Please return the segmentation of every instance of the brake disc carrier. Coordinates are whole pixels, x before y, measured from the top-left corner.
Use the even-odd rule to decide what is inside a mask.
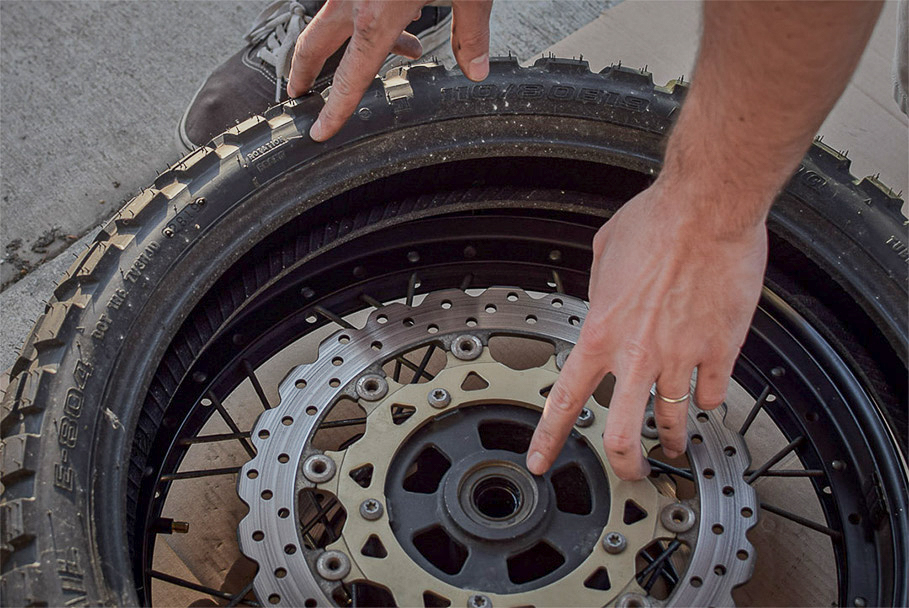
[[[294,368],[280,386],[281,405],[262,413],[252,433],[257,455],[242,467],[237,493],[250,509],[237,528],[242,552],[260,565],[253,586],[261,603],[300,606],[328,605],[353,584],[364,580],[388,590],[400,606],[466,605],[471,607],[597,605],[732,605],[731,589],[749,579],[755,553],[745,534],[757,521],[757,497],[742,475],[751,462],[742,438],[723,424],[724,408],[708,411],[690,408],[688,459],[697,495],[681,501],[665,477],[628,483],[619,479],[608,464],[601,441],[608,410],[590,399],[556,463],[545,476],[531,476],[523,464],[529,439],[558,371],[576,340],[587,309],[584,302],[556,293],[536,298],[518,289],[492,288],[473,296],[458,290],[432,292],[417,305],[389,304],[373,312],[362,329],[343,329],[322,342],[316,362]],[[347,514],[339,538],[317,548],[302,535],[303,493],[314,489],[334,496]],[[313,438],[332,408],[342,400],[355,400],[366,413],[365,433],[343,449],[322,452],[313,447]],[[490,337],[501,335],[533,338],[554,344],[556,354],[541,366],[517,371],[494,359],[488,348]],[[401,384],[385,376],[383,365],[430,343],[446,352],[447,363],[428,382]],[[650,594],[656,572],[670,560],[680,566],[670,596],[660,601]],[[641,446],[648,454],[659,442],[645,426]],[[656,542],[664,550],[656,558],[645,550]]]

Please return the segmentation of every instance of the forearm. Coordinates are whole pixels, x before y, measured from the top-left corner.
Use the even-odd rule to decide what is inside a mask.
[[[881,6],[880,2],[819,2],[707,1],[704,5],[703,33],[692,88],[668,143],[663,174],[664,181],[686,185],[695,202],[695,215],[720,234],[733,234],[762,223],[773,199],[809,147],[811,140],[847,84],[872,31]]]

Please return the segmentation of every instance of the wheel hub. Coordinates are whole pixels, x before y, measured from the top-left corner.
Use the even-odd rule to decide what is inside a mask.
[[[308,605],[350,602],[352,587],[365,582],[389,591],[398,605],[460,605],[481,600],[496,605],[587,605],[652,603],[654,579],[669,561],[680,571],[666,601],[678,605],[731,603],[731,588],[750,577],[754,550],[744,535],[757,519],[755,493],[741,477],[750,462],[743,441],[723,424],[723,410],[689,413],[689,455],[696,496],[685,501],[665,478],[631,483],[617,478],[606,460],[601,438],[609,410],[591,399],[558,460],[545,476],[531,476],[523,465],[530,436],[568,349],[576,342],[586,307],[582,301],[556,294],[537,298],[515,289],[487,289],[475,297],[458,290],[430,293],[417,305],[390,304],[374,311],[363,328],[344,330],[325,340],[314,363],[295,368],[280,386],[281,405],[261,415],[253,434],[257,455],[243,467],[237,492],[251,509],[238,528],[241,550],[260,565],[254,588],[261,601],[273,604]],[[332,408],[342,401],[354,401],[366,412],[363,436],[335,451],[318,450],[312,439]],[[515,370],[494,359],[487,344],[496,335],[532,337],[552,343],[556,354],[532,369]],[[314,544],[302,530],[303,496],[315,491],[330,495],[346,516],[338,537]],[[427,345],[447,353],[443,368],[425,382],[401,384],[388,377],[384,368],[403,354]],[[644,428],[641,447],[649,453],[659,444]],[[657,545],[660,557],[648,557]]]

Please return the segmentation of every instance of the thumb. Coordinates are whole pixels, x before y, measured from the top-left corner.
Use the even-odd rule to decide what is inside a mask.
[[[460,68],[469,79],[476,81],[480,81],[486,78],[489,72],[489,20],[492,7],[492,0],[455,0],[452,4],[453,15],[451,41],[454,55]]]
[[[587,346],[583,329],[581,337],[565,363],[557,380],[550,391],[545,404],[543,413],[535,431],[528,451],[527,466],[531,473],[538,475],[545,473],[557,458],[583,407],[605,374],[603,367]]]

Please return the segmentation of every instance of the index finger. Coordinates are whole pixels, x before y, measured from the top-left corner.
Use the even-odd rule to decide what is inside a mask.
[[[335,74],[327,101],[310,131],[311,138],[316,141],[325,141],[337,133],[353,113],[368,88],[373,81],[395,43],[412,17],[412,12],[402,11],[397,14],[389,16],[385,13],[365,17],[355,25],[354,32]]]
[[[528,451],[527,466],[531,473],[538,475],[545,473],[556,459],[581,410],[605,374],[602,358],[597,356],[587,345],[589,341],[583,329],[577,344],[572,350],[546,400],[542,417],[536,428]]]

